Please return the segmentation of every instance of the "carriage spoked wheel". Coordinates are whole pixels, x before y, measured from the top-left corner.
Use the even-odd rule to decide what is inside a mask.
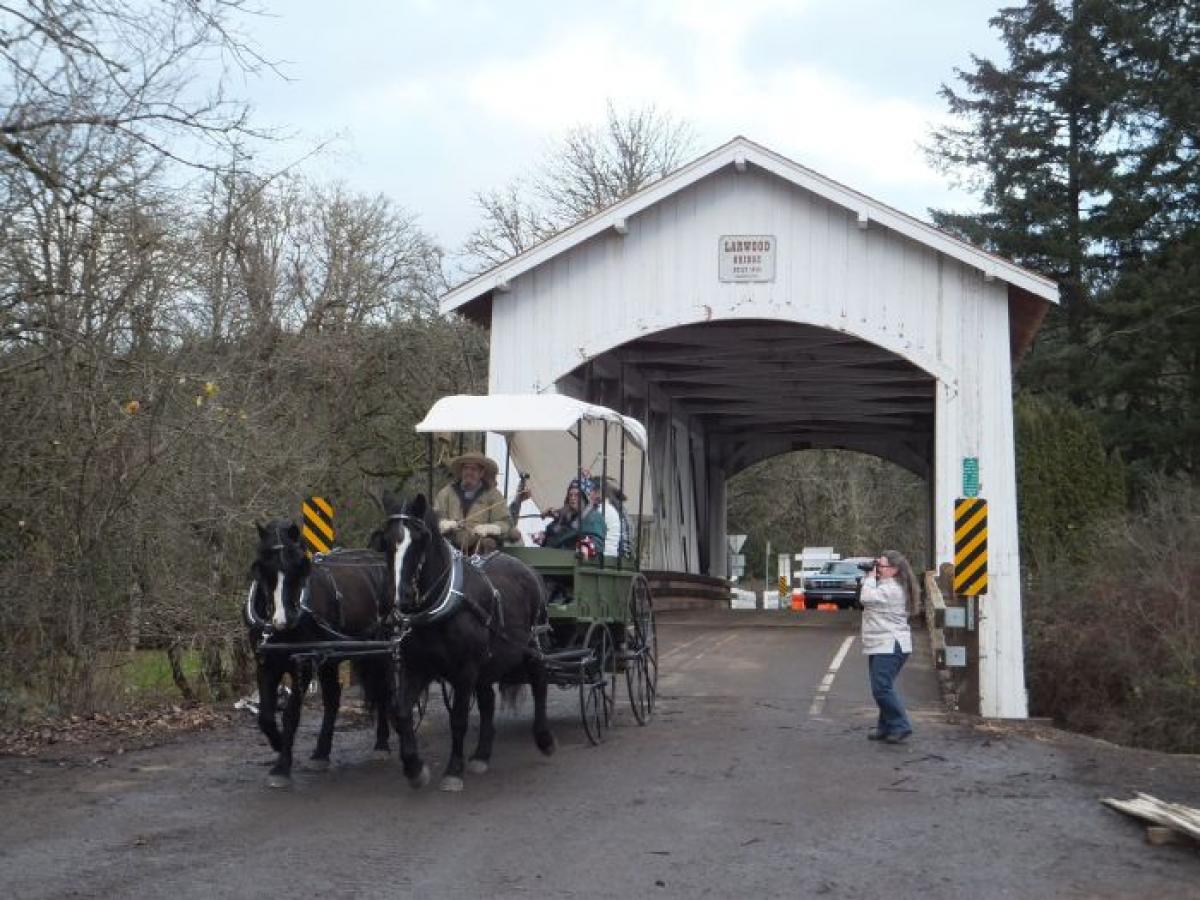
[[[614,643],[608,626],[601,622],[594,622],[588,627],[582,646],[591,652],[582,660],[579,686],[581,716],[587,737],[593,745],[601,743],[614,715],[614,703],[616,668],[616,656]]]
[[[652,600],[647,579],[639,574],[630,581],[628,619],[626,623],[624,657],[626,680],[630,702],[635,718],[640,725],[646,724],[652,715],[656,696],[658,667],[657,662],[657,638]]]

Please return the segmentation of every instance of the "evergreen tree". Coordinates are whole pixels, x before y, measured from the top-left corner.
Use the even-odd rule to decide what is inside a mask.
[[[1200,389],[1196,241],[1200,231],[1200,3],[1190,0],[1029,0],[1022,5],[1003,9],[991,22],[1001,32],[1008,59],[1002,64],[973,56],[971,69],[956,71],[961,89],[943,86],[942,94],[961,124],[935,132],[929,155],[938,166],[979,191],[985,208],[979,215],[932,211],[936,224],[1055,279],[1061,287],[1062,306],[1049,314],[1041,337],[1019,375],[1022,387],[1065,394],[1076,403],[1099,409],[1107,443],[1144,468],[1196,471],[1195,450]]]
[[[1112,3],[1101,0],[1031,0],[1023,6],[1002,9],[990,22],[1000,30],[1009,57],[1006,66],[974,56],[972,70],[956,70],[963,92],[943,84],[942,95],[963,125],[936,131],[930,153],[936,165],[980,190],[986,211],[969,215],[932,211],[936,224],[1057,280],[1061,288],[1062,312],[1048,320],[1040,349],[1053,361],[1049,367],[1030,361],[1043,380],[1079,399],[1085,394],[1086,376],[1081,349],[1085,339],[1090,301],[1108,269],[1106,219],[1099,215],[1111,194],[1119,164],[1118,141],[1122,125],[1120,101],[1126,86],[1112,64],[1108,37],[1115,14]]]
[[[1129,89],[1123,108],[1123,129],[1132,136],[1121,165],[1119,184],[1105,213],[1109,232],[1118,235],[1113,252],[1115,277],[1098,304],[1097,330],[1090,351],[1107,438],[1131,464],[1140,485],[1147,473],[1158,470],[1200,475],[1200,145],[1200,3],[1171,0],[1126,0],[1112,61]]]
[[[1096,524],[1124,509],[1126,497],[1124,470],[1120,463],[1107,457],[1094,416],[1073,406],[1061,398],[1021,396],[1014,407],[1018,467],[1019,527],[1022,560],[1034,565],[1063,557],[1076,559],[1086,552]]]

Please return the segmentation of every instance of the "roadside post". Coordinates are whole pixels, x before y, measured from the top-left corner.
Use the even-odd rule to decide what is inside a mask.
[[[963,459],[963,497],[957,498],[954,505],[954,561],[941,566],[939,582],[945,606],[935,627],[943,629],[944,642],[936,665],[953,673],[951,680],[958,698],[959,710],[978,715],[981,710],[979,670],[979,626],[982,598],[988,592],[988,501],[979,497],[979,468],[977,458],[968,457]]]
[[[778,585],[779,609],[791,609],[791,584],[792,578],[791,565],[792,559],[790,554],[778,554],[777,563]]]
[[[767,538],[764,559],[764,574],[762,604],[762,609],[770,609],[775,607],[771,605],[775,595],[771,588],[770,566],[771,550],[771,542]]]
[[[744,577],[746,560],[745,555],[741,552],[747,538],[746,534],[727,534],[729,571],[728,577],[735,582]]]

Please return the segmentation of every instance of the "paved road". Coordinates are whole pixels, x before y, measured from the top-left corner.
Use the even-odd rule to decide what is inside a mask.
[[[1200,807],[1200,760],[1127,751],[1039,727],[948,723],[937,708],[935,679],[927,664],[911,663],[900,681],[918,727],[911,744],[896,747],[867,742],[863,734],[874,718],[852,613],[740,614],[664,618],[659,713],[649,727],[638,728],[626,712],[605,746],[587,746],[570,692],[552,693],[559,754],[541,758],[528,735],[528,708],[501,720],[493,771],[469,779],[462,795],[410,791],[393,761],[371,761],[371,735],[360,720],[338,733],[332,772],[299,771],[290,791],[265,789],[267,756],[250,720],[150,750],[43,760],[0,760],[0,894],[16,897],[717,897],[1200,897],[1200,853],[1185,847],[1146,847],[1139,827],[1096,802],[1140,790]],[[431,763],[445,758],[443,714],[421,729]]]

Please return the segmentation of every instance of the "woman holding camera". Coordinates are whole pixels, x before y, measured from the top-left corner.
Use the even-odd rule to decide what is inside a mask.
[[[916,613],[919,595],[910,564],[902,554],[892,549],[879,554],[868,574],[864,577],[861,590],[863,652],[868,656],[871,691],[879,709],[878,725],[867,733],[869,739],[895,744],[903,743],[912,734],[912,726],[895,685],[896,679],[912,651],[912,638],[907,619]]]

